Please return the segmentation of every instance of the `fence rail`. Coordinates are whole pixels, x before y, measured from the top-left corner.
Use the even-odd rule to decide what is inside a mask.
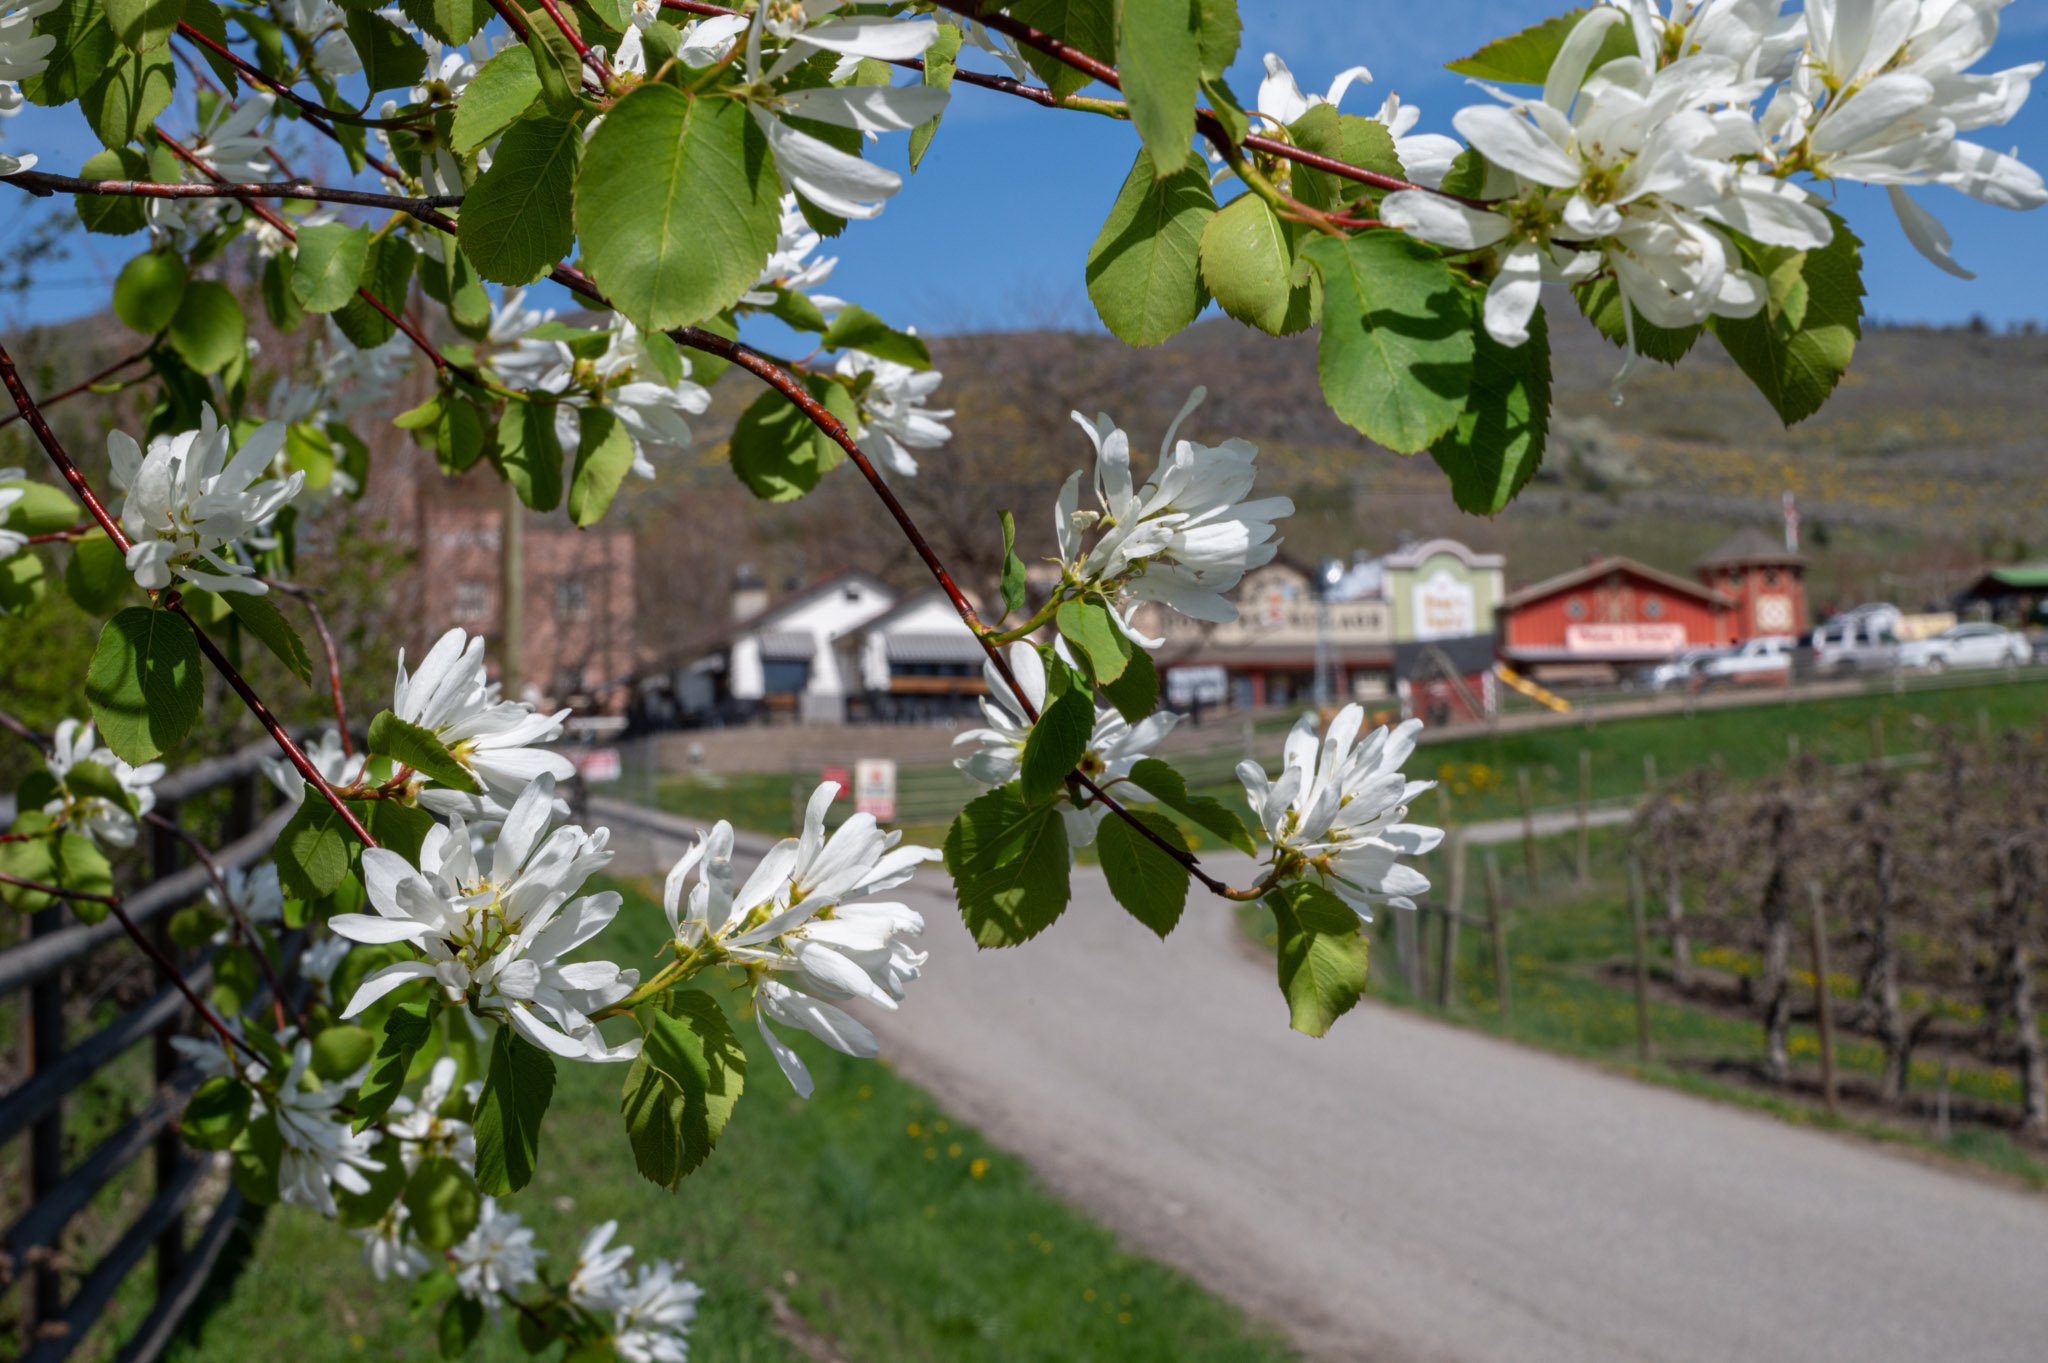
[[[121,1363],[148,1363],[162,1354],[230,1237],[243,1201],[230,1187],[219,1196],[198,1236],[187,1240],[186,1225],[194,1199],[212,1190],[211,1161],[188,1150],[178,1136],[178,1117],[200,1077],[171,1044],[189,1018],[180,992],[159,971],[155,993],[78,1038],[78,1017],[66,1018],[69,979],[126,932],[113,918],[91,925],[77,922],[62,902],[31,915],[27,939],[0,951],[0,1002],[11,1002],[19,1017],[22,1079],[0,1095],[0,1146],[19,1142],[20,1180],[28,1202],[0,1232],[0,1289],[19,1292],[16,1355],[25,1363],[54,1363],[71,1355],[108,1311],[144,1258],[154,1254],[154,1294],[150,1309],[118,1349]],[[175,821],[180,803],[226,793],[222,849],[213,856],[220,869],[245,867],[267,855],[291,811],[284,806],[258,818],[264,760],[275,752],[267,742],[184,768],[156,784],[157,815]],[[122,907],[160,951],[180,959],[168,930],[169,914],[201,896],[213,881],[205,865],[184,865],[189,852],[173,829],[149,823],[146,883],[122,896]],[[133,1114],[72,1160],[67,1158],[66,1099],[146,1040],[151,1042],[152,1089]],[[149,1201],[99,1247],[78,1246],[80,1221],[110,1184],[147,1155],[152,1171]],[[179,964],[195,989],[205,990],[212,978],[211,955],[184,952]]]

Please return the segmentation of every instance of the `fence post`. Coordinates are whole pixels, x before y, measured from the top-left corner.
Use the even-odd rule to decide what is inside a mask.
[[[155,1288],[160,1300],[173,1288],[184,1260],[182,1218],[176,1218],[160,1234],[155,1245]],[[171,1123],[152,1138],[154,1187],[159,1194],[173,1185],[185,1157],[176,1125]],[[169,1083],[182,1063],[171,1039],[178,1034],[182,1019],[175,1016],[152,1034],[153,1076],[160,1091]],[[150,825],[149,862],[152,879],[160,879],[178,870],[184,847],[169,826]],[[161,917],[148,928],[156,946],[176,963],[181,953],[168,935],[169,915]],[[224,825],[229,840],[240,835],[244,810],[238,788]],[[159,806],[161,816],[174,823],[178,817],[176,805]],[[160,970],[155,972],[159,989],[171,987],[171,976]]]
[[[1461,835],[1454,835],[1449,844],[1449,884],[1441,934],[1436,996],[1438,1007],[1447,1009],[1450,1005],[1455,972],[1457,934],[1463,911],[1466,861],[1465,847]]]
[[[1510,1022],[1512,1010],[1505,924],[1501,899],[1501,887],[1497,856],[1489,849],[1485,859],[1485,890],[1496,986],[1497,1006],[1503,1024]]]
[[[1881,764],[1886,760],[1885,740],[1882,716],[1873,714],[1869,722],[1872,761]]]
[[[1801,741],[1798,732],[1788,732],[1786,737],[1788,764],[1795,766],[1799,763],[1801,755]]]
[[[1657,763],[1654,753],[1645,752],[1643,758],[1645,785],[1645,794],[1654,794],[1659,784]]]
[[[1577,817],[1577,879],[1582,885],[1590,879],[1590,822],[1589,807],[1591,800],[1591,766],[1592,756],[1589,748],[1583,747],[1579,750],[1579,805]]]
[[[1420,935],[1422,909],[1413,910],[1393,909],[1397,961],[1410,997],[1418,1001],[1424,996],[1420,976],[1420,951],[1418,939]]]
[[[1517,767],[1518,792],[1523,830],[1523,842],[1526,872],[1532,893],[1540,889],[1540,875],[1533,817],[1533,800],[1527,767]]]
[[[1824,901],[1818,884],[1809,881],[1808,888],[1811,907],[1811,944],[1814,969],[1823,1097],[1829,1114],[1838,1114],[1839,1106],[1835,1061],[1831,991],[1828,976],[1829,966]]]
[[[1628,864],[1628,892],[1632,924],[1637,1032],[1639,1057],[1646,1062],[1653,1056],[1648,994],[1648,960],[1643,881],[1639,857],[1631,854]]]
[[[25,1058],[31,1075],[40,1073],[60,1057],[64,1050],[63,1004],[65,969],[30,986]],[[31,1129],[26,1156],[29,1203],[39,1202],[63,1177],[63,1115],[66,1104],[61,1100]],[[40,1326],[58,1321],[62,1313],[61,1281],[55,1265],[39,1257],[32,1268],[26,1303],[29,1314],[20,1337],[25,1343],[36,1338]],[[58,902],[30,916],[30,936],[37,939],[63,930],[67,915],[65,904]]]

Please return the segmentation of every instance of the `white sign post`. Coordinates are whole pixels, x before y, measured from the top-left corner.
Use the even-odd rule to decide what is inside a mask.
[[[861,759],[856,763],[854,778],[856,810],[883,822],[893,821],[896,816],[897,792],[897,763],[891,759]]]

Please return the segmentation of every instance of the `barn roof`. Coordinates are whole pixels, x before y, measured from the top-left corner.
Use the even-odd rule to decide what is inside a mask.
[[[1595,561],[1581,568],[1522,588],[1506,597],[1500,604],[1500,610],[1512,611],[1534,602],[1618,572],[1629,574],[1655,583],[1669,591],[1703,601],[1711,605],[1732,608],[1736,603],[1732,598],[1692,581],[1636,561],[1621,557],[1607,557]]]
[[[1738,531],[1698,560],[1695,567],[1699,569],[1748,565],[1799,565],[1805,562],[1803,556],[1786,548],[1782,542],[1763,530],[1753,527],[1747,527]]]

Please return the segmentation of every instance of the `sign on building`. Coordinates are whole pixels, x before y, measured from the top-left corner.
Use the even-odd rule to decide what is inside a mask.
[[[620,751],[615,748],[596,748],[576,755],[573,759],[578,772],[584,782],[588,784],[599,784],[617,782],[622,776],[622,763]]]
[[[1607,656],[1619,655],[1666,656],[1682,651],[1688,644],[1685,626],[1678,623],[1582,623],[1568,625],[1565,631],[1565,647],[1571,653]]]
[[[855,766],[855,800],[857,812],[869,814],[881,822],[893,821],[896,816],[897,794],[897,763],[891,759],[860,759]]]
[[[1415,584],[1412,590],[1416,640],[1425,640],[1468,637],[1481,633],[1477,619],[1474,588],[1470,582],[1456,577],[1444,568],[1439,568]]]

